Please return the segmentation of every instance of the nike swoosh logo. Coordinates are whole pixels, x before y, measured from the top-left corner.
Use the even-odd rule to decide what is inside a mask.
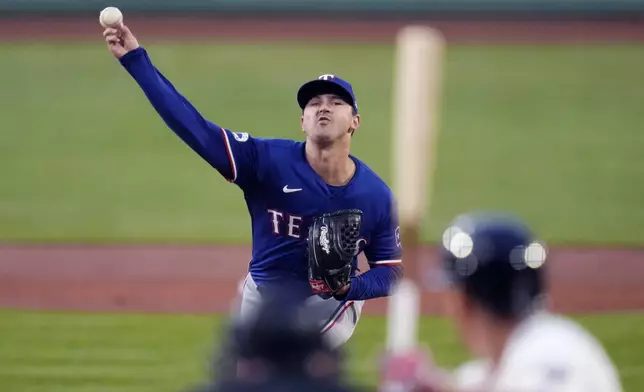
[[[302,188],[293,188],[295,189],[288,188],[288,185],[285,185],[283,189],[283,192],[286,193],[290,193],[297,192],[302,190]]]

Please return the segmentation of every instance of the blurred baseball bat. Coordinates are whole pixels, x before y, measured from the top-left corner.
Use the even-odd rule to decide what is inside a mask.
[[[438,132],[438,118],[440,98],[442,90],[442,74],[445,40],[441,33],[427,26],[409,25],[400,30],[397,36],[396,47],[393,138],[394,142],[394,190],[397,200],[403,251],[404,277],[394,290],[388,301],[387,352],[400,352],[417,347],[417,334],[421,304],[420,295],[423,277],[420,258],[420,235],[422,223],[428,209],[428,201],[432,193],[435,161],[435,148]]]

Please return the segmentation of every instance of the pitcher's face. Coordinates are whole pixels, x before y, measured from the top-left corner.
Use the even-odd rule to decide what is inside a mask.
[[[305,106],[301,121],[302,128],[308,138],[312,140],[317,144],[327,145],[345,137],[350,137],[353,132],[359,127],[359,115],[353,115],[353,108],[339,96],[331,94],[323,94],[313,97]]]

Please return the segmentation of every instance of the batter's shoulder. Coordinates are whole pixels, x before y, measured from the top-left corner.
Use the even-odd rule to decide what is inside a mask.
[[[511,341],[510,349],[506,351],[512,356],[539,361],[558,356],[572,363],[577,362],[583,362],[594,357],[604,355],[604,350],[600,342],[588,331],[578,323],[564,316],[544,312],[533,316],[526,326],[522,327]]]

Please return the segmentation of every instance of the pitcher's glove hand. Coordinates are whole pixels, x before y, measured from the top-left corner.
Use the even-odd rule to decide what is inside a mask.
[[[308,246],[309,280],[313,293],[325,298],[330,298],[348,283],[350,278],[353,260],[359,252],[358,242],[363,214],[359,209],[348,209],[325,214],[314,221],[310,226],[307,240]]]

